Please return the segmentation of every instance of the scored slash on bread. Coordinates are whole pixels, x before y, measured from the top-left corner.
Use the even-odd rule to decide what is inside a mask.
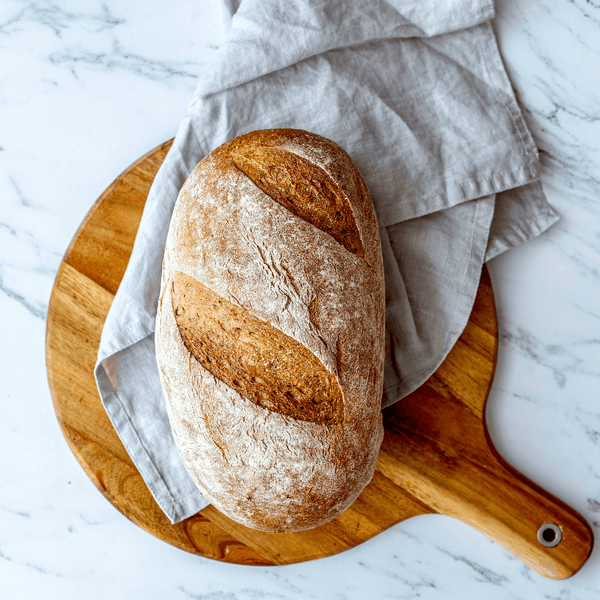
[[[222,298],[195,280],[177,271],[173,276],[172,303],[175,308],[175,319],[186,348],[210,373],[259,406],[300,420],[323,422],[343,419],[343,393],[336,376],[326,370],[317,358],[301,344],[269,324],[253,316],[245,310]]]
[[[264,152],[264,145],[246,152],[247,142],[238,144],[229,151],[235,165],[267,195],[299,217],[328,233],[347,250],[364,257],[364,247],[354,217],[352,207],[342,191],[322,169],[303,158],[283,149],[276,147],[269,148],[269,152]]]
[[[384,352],[384,281],[378,225],[366,184],[349,156],[337,144],[307,131],[283,129],[252,132],[225,143],[202,160],[183,186],[174,209],[167,240],[156,330],[157,359],[174,438],[185,466],[198,488],[215,507],[246,526],[267,531],[293,531],[315,527],[336,517],[352,503],[372,478],[383,433],[381,410]]]

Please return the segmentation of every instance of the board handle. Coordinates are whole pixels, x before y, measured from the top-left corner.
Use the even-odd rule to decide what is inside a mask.
[[[464,471],[472,476],[471,484],[478,490],[479,502],[487,507],[484,513],[472,504],[459,503],[455,508],[448,506],[445,512],[462,520],[483,533],[514,555],[536,572],[546,577],[559,580],[569,578],[579,571],[591,554],[594,541],[592,529],[587,522],[578,512],[531,481],[508,464],[497,452],[490,441],[486,454],[480,457],[479,465]]]
[[[411,493],[435,512],[457,518],[483,533],[503,547],[539,574],[554,579],[565,579],[575,574],[587,560],[593,548],[593,533],[585,519],[572,508],[531,481],[512,467],[498,454],[489,436],[481,413],[477,413],[455,398],[441,396],[432,388],[425,388],[417,398],[408,397],[384,412],[386,432],[377,470]]]

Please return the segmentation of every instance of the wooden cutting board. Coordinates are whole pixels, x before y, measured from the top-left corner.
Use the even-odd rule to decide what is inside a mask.
[[[221,561],[249,565],[282,565],[325,557],[353,547],[408,518],[425,513],[437,513],[455,517],[476,528],[544,576],[560,579],[573,575],[589,557],[593,541],[591,528],[578,513],[521,475],[499,456],[489,437],[484,418],[486,400],[492,383],[497,354],[498,332],[493,293],[487,270],[483,271],[476,302],[464,333],[437,372],[418,391],[384,411],[385,435],[374,478],[355,503],[337,519],[321,527],[304,532],[272,534],[252,530],[234,522],[210,506],[179,524],[171,525],[154,500],[119,439],[101,404],[93,374],[103,323],[126,268],[151,182],[171,145],[169,141],[145,155],[119,176],[90,209],[68,248],[59,268],[49,306],[46,336],[46,356],[49,384],[58,421],[70,448],[91,480],[107,499],[130,520],[158,538],[184,550]],[[554,547],[547,547],[537,538],[541,525],[552,522],[563,539]]]

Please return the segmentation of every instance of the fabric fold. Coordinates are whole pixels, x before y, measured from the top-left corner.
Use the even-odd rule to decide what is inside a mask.
[[[224,7],[229,35],[216,60],[208,71],[203,82],[204,94],[209,94],[223,91],[329,51],[392,39],[436,36],[465,29],[491,20],[495,14],[493,0],[426,0],[419,2],[400,0],[376,0],[368,2],[345,2],[290,0],[284,3],[247,0],[239,4],[228,1]]]
[[[495,207],[495,196],[491,195],[419,218],[392,225],[381,231],[386,283],[386,363],[382,404],[384,408],[394,403],[424,383],[444,359],[466,326],[477,291]]]

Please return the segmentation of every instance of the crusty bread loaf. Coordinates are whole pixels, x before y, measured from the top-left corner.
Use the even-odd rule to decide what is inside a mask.
[[[265,531],[294,531],[315,527],[336,517],[354,501],[372,477],[383,434],[381,407],[384,355],[384,280],[378,225],[367,186],[349,156],[332,141],[302,130],[281,129],[251,132],[225,143],[202,160],[183,186],[175,206],[166,245],[156,330],[156,353],[172,431],[186,469],[204,496],[218,509],[239,523]]]

